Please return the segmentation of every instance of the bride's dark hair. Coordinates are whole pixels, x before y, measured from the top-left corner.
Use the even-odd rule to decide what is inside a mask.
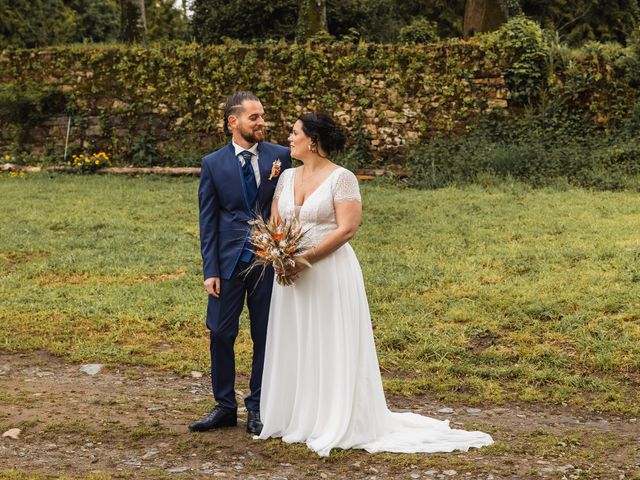
[[[327,114],[323,112],[315,112],[302,115],[298,118],[302,123],[302,129],[307,136],[311,138],[314,142],[319,144],[327,155],[333,152],[339,151],[345,146],[347,138],[343,129]]]

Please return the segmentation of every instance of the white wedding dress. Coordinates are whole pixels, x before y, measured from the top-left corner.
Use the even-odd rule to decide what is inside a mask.
[[[293,286],[281,286],[274,282],[270,309],[261,397],[261,415],[264,426],[259,439],[279,437],[286,442],[303,442],[320,455],[327,456],[333,448],[360,448],[370,452],[448,452],[493,444],[491,436],[483,432],[451,429],[447,422],[409,413],[397,413],[389,411],[385,400],[361,269],[352,247],[348,243],[303,272]],[[298,216],[312,245],[317,244],[336,227],[334,204],[343,201],[360,201],[358,182],[352,172],[338,167],[307,199],[299,210],[294,203],[294,168],[282,172],[275,192],[280,216],[284,218]]]

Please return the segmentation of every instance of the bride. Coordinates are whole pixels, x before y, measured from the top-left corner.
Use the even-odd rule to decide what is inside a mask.
[[[299,261],[284,274],[295,278],[294,286],[282,286],[274,283],[270,309],[261,397],[262,431],[258,438],[280,437],[286,442],[305,442],[308,447],[322,456],[328,456],[333,448],[360,448],[372,452],[446,452],[484,446],[493,443],[489,434],[451,429],[448,423],[416,414],[391,412],[387,407],[380,374],[362,273],[356,256],[348,242],[357,231],[361,216],[361,201],[357,179],[351,172],[331,162],[327,156],[344,147],[346,135],[327,114],[312,113],[301,116],[295,124],[289,138],[292,156],[304,163],[299,168],[284,170],[279,180],[273,201],[272,214],[284,218],[297,217],[305,230],[311,246],[303,255],[312,268]]]

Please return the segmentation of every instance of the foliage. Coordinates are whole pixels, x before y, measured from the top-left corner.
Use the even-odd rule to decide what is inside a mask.
[[[228,141],[220,127],[221,113],[220,104],[229,92],[239,88],[251,89],[263,100],[273,121],[269,124],[268,140],[286,142],[296,110],[349,110],[343,124],[353,135],[358,122],[371,126],[379,119],[379,128],[399,130],[403,126],[384,117],[385,113],[407,111],[416,134],[451,130],[460,123],[472,120],[489,94],[490,87],[476,86],[469,81],[474,75],[490,68],[495,71],[503,64],[503,56],[497,47],[454,41],[448,43],[410,46],[331,43],[320,42],[302,46],[280,42],[247,45],[229,41],[225,45],[167,44],[148,47],[115,45],[60,47],[37,54],[24,50],[9,50],[0,54],[0,82],[19,84],[24,77],[44,85],[64,85],[74,112],[74,126],[89,118],[102,126],[90,141],[100,149],[112,144],[115,161],[131,162],[131,145],[140,132],[146,132],[156,139],[159,156],[144,157],[156,162],[175,156],[166,152],[170,146],[174,151],[211,151]],[[88,130],[88,125],[70,138],[76,150]],[[430,107],[437,100],[440,108]]]
[[[118,38],[120,30],[120,5],[118,0],[0,0],[0,49],[8,47],[33,48],[70,43],[95,42],[109,42]],[[148,34],[148,39],[190,40],[189,22],[182,10],[175,8],[173,0],[145,0]]]
[[[0,49],[12,46],[31,48],[54,44],[67,42],[75,32],[75,21],[73,11],[65,5],[63,0],[0,0]]]
[[[327,0],[327,14],[329,33],[338,38],[346,37],[353,38],[356,31],[358,37],[371,42],[401,42],[400,31],[409,26],[417,19],[423,18],[435,24],[439,38],[461,37],[465,0],[448,1],[444,0]],[[501,0],[510,16],[516,16],[522,13],[541,24],[547,29],[559,32],[562,39],[575,46],[594,40],[606,42],[611,41],[624,42],[640,21],[640,11],[636,0],[618,0],[611,2],[603,0],[521,0]],[[197,39],[204,43],[219,43],[224,36],[245,41],[273,38],[294,39],[298,4],[297,0],[279,0],[271,2],[231,0],[226,2],[219,0],[194,0],[195,14],[193,23]]]
[[[277,0],[266,2],[259,0],[194,0],[192,7],[193,11],[192,24],[195,38],[200,43],[218,43],[225,37],[230,37],[243,41],[249,41],[254,39],[283,38],[293,39],[298,15],[297,0]]]
[[[98,170],[107,166],[109,166],[110,162],[109,156],[104,152],[90,154],[82,153],[78,155],[73,155],[69,165],[78,173],[94,173]]]
[[[631,110],[629,115],[623,125],[623,131],[627,136],[631,138],[635,138],[640,137],[640,101],[638,101]]]
[[[551,44],[548,83],[546,95],[552,97],[561,97],[567,106],[589,117],[599,127],[609,131],[618,129],[625,121],[640,92],[633,80],[635,56],[632,46],[624,47],[615,43],[603,44],[591,42],[578,49],[569,50],[565,47],[555,47]]]
[[[523,10],[526,15],[539,22],[547,29],[558,31],[563,41],[573,46],[577,46],[589,41],[609,42],[614,41],[622,43],[640,23],[640,9],[637,0],[521,0]]]
[[[64,43],[80,42],[104,42],[114,40],[118,36],[120,28],[119,13],[119,5],[116,0],[66,0],[65,3],[74,13],[74,28],[68,33],[74,32]]]
[[[523,14],[522,6],[521,5],[520,0],[502,0],[502,2],[506,4],[506,11],[508,12],[508,16],[509,18]]]
[[[431,0],[427,2],[416,0],[327,0],[327,16],[329,32],[334,36],[340,38],[346,37],[353,38],[356,31],[358,37],[368,41],[383,42],[393,42],[399,39],[400,28],[410,25],[416,18],[423,17],[437,25],[438,37],[450,37],[458,35],[461,29],[464,1]],[[295,30],[298,17],[298,0],[280,0],[269,2],[258,0],[195,0],[193,4],[194,14],[192,23],[196,39],[203,43],[220,43],[225,36],[244,41],[284,38],[291,40],[295,37]]]
[[[20,150],[28,140],[30,129],[36,125],[48,115],[65,112],[67,105],[67,98],[59,89],[52,87],[45,87],[25,84],[19,85],[0,83],[0,121],[12,128],[15,147]]]
[[[128,151],[128,156],[134,165],[139,166],[146,166],[157,165],[157,159],[159,155],[156,145],[157,141],[153,135],[146,132],[143,132],[133,141]]]
[[[407,43],[428,43],[438,41],[438,36],[435,23],[431,22],[424,18],[420,18],[413,21],[408,25],[400,29],[399,38],[400,42]]]
[[[424,18],[435,23],[435,17],[441,14],[442,29],[446,31],[452,22],[460,21],[456,16],[459,12],[451,13],[452,5],[461,2],[420,2],[412,0],[401,2],[394,0],[374,0],[365,2],[360,0],[331,0],[327,2],[329,32],[339,38],[349,35],[351,31],[357,31],[360,38],[372,42],[398,42],[400,31],[403,27],[408,27],[415,19]],[[431,8],[433,3],[439,4],[435,9]]]
[[[285,38],[291,40],[295,37],[299,0],[275,0],[267,2],[260,0],[193,0],[192,7],[194,14],[190,22],[181,9],[175,8],[173,0],[145,0],[149,40],[177,39],[190,40],[192,31],[198,41],[204,43],[221,43],[226,36],[246,42]],[[84,41],[96,42],[111,41],[118,37],[120,18],[120,6],[118,0],[0,0],[0,49],[9,46],[30,48]],[[461,37],[465,0],[327,0],[328,31],[337,38],[359,38],[372,42],[399,42],[401,29],[409,27],[416,19],[423,18],[435,24],[439,38]],[[640,11],[637,0],[540,0],[501,0],[512,17],[522,12],[549,30],[557,31],[563,40],[575,47],[589,41],[616,41],[623,44],[640,22]]]
[[[80,152],[85,140],[99,149],[113,148],[113,161],[120,164],[195,166],[203,153],[216,149],[228,140],[222,131],[220,104],[231,90],[250,88],[263,99],[270,120],[267,140],[285,143],[295,114],[308,110],[334,111],[358,147],[344,153],[340,160],[359,167],[398,164],[407,148],[404,139],[422,143],[473,127],[481,116],[507,102],[492,97],[509,98],[510,106],[529,105],[547,110],[553,102],[561,102],[566,113],[591,128],[615,131],[625,123],[631,108],[638,100],[638,91],[630,82],[633,46],[590,44],[573,50],[552,42],[553,36],[541,37],[539,27],[520,16],[493,34],[478,37],[469,42],[457,41],[412,45],[347,44],[340,42],[313,42],[303,46],[271,41],[252,45],[229,41],[222,45],[171,44],[128,48],[121,45],[66,47],[43,51],[9,50],[0,54],[0,79],[12,92],[48,90],[68,99],[66,108],[48,109],[28,108],[27,112],[41,112],[40,119],[62,112],[73,112],[73,127],[70,142],[71,151]],[[12,134],[4,124],[0,132],[6,144]],[[56,139],[64,138],[64,132],[47,127]],[[21,120],[23,133],[29,131],[28,121]],[[13,103],[3,111],[18,113]],[[509,89],[503,88],[501,74]]]
[[[640,137],[621,131],[606,133],[600,131],[578,114],[567,111],[561,100],[555,99],[555,105],[549,105],[515,120],[507,121],[489,116],[483,119],[479,126],[464,136],[437,139],[426,145],[413,148],[408,162],[414,174],[408,179],[411,185],[421,188],[438,188],[455,183],[482,182],[485,174],[493,175],[499,178],[512,178],[537,186],[546,186],[555,184],[559,181],[590,188],[613,190],[628,188],[640,189]]]
[[[176,8],[174,0],[145,0],[145,4],[147,25],[147,38],[152,41],[181,40],[187,41],[191,39],[191,29],[189,21],[184,12],[180,9]]]
[[[4,171],[0,170],[0,179],[9,178],[25,178],[26,174],[22,171]],[[16,163],[16,157],[7,152],[0,154],[0,164],[5,163]]]
[[[338,164],[352,171],[354,171],[369,164],[371,160],[371,156],[369,152],[369,148],[371,137],[370,133],[363,125],[360,118],[353,130],[350,143],[348,147],[344,152],[340,152],[335,160]]]
[[[6,172],[2,171],[1,173],[0,171],[0,180],[7,178],[18,179],[22,179],[26,178],[26,174],[22,171],[10,171]]]
[[[427,1],[415,0],[410,0],[405,2],[399,2],[398,6],[406,23],[410,23],[411,19],[421,16],[435,23],[437,27],[439,37],[443,38],[460,37],[462,33],[465,0],[431,0]]]
[[[351,0],[328,0],[327,5],[327,15],[329,32],[339,38],[354,32],[358,33],[359,38],[370,41],[386,42],[395,41],[399,30],[403,25],[402,20],[398,18],[398,11],[393,9],[398,5],[394,0],[373,0],[369,1]]]
[[[545,84],[547,71],[548,53],[548,48],[543,38],[542,30],[539,25],[523,16],[519,16],[511,19],[496,32],[489,35],[489,42],[494,42],[511,55],[512,60],[506,74],[506,81],[511,93],[511,98],[514,104],[521,105],[534,101],[539,95]]]
[[[640,87],[640,27],[638,27],[629,38],[627,55],[619,62],[626,68],[626,75],[627,79],[632,86],[637,88]]]

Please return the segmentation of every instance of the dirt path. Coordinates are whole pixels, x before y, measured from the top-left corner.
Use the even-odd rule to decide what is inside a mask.
[[[459,405],[442,405],[427,397],[389,397],[388,402],[394,410],[408,410],[451,421],[453,425],[468,429],[481,429],[492,434],[496,442],[494,446],[468,452],[428,455],[369,454],[359,451],[336,451],[327,459],[319,458],[300,445],[287,445],[277,440],[265,442],[255,441],[244,432],[244,411],[240,427],[202,434],[190,434],[185,425],[209,411],[211,405],[209,377],[192,378],[142,367],[106,367],[93,376],[80,372],[80,366],[43,353],[9,354],[0,352],[0,433],[13,428],[22,429],[19,439],[0,438],[0,478],[15,478],[9,469],[45,476],[62,475],[82,478],[96,473],[115,478],[193,478],[274,479],[325,478],[368,479],[394,478],[413,479],[611,479],[640,479],[640,427],[636,419],[601,416],[568,406],[505,405],[499,407],[488,405],[478,411]],[[445,407],[454,409],[450,414],[437,412]],[[246,382],[241,378],[237,384],[244,386]]]

